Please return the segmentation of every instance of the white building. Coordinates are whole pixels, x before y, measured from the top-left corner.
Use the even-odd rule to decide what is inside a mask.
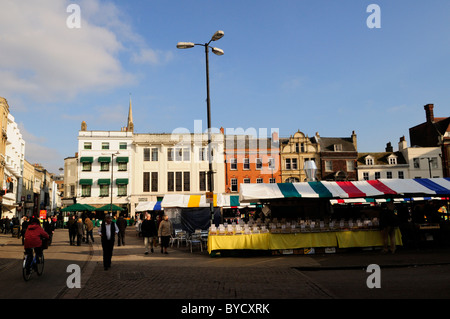
[[[130,213],[134,216],[136,206],[142,202],[151,202],[161,200],[165,194],[205,195],[209,188],[207,175],[209,168],[207,134],[193,134],[187,133],[183,134],[173,133],[171,134],[134,134],[133,140],[134,148],[133,166],[134,172]],[[212,139],[213,189],[216,194],[225,192],[224,138],[222,133],[212,134]]]
[[[18,217],[16,209],[21,201],[22,184],[25,156],[25,142],[14,118],[11,114],[8,114],[7,136],[5,156],[5,169],[4,174],[3,189],[8,192],[3,196],[2,209],[2,216],[4,217],[8,216],[9,218]]]
[[[79,132],[78,139],[77,175],[76,196],[77,203],[86,204],[98,207],[112,203],[123,208],[127,208],[130,200],[132,175],[133,168],[130,160],[132,156],[132,145],[133,133],[122,129],[122,131],[87,131],[86,123],[83,122],[81,131]]]
[[[404,179],[409,178],[409,165],[401,152],[394,152],[390,143],[388,143],[385,152],[358,153],[357,166],[358,180],[394,179]]]
[[[407,147],[407,143],[404,136],[400,138],[398,146],[400,151],[403,155],[409,165],[409,178],[436,178],[443,177],[443,173],[441,155],[441,147]]]

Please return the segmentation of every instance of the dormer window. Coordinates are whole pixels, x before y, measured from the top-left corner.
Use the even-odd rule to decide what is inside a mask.
[[[372,157],[366,157],[365,162],[366,165],[374,165],[374,162]]]
[[[334,150],[335,152],[342,151],[342,144],[335,144],[334,146]]]
[[[393,156],[391,157],[389,157],[388,160],[389,165],[397,165],[397,158]]]

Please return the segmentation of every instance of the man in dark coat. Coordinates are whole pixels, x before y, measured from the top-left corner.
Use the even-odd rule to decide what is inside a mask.
[[[111,266],[111,262],[113,251],[114,244],[115,240],[115,236],[119,231],[118,227],[117,227],[116,223],[112,222],[112,219],[110,215],[106,215],[104,220],[101,225],[98,232],[101,237],[102,246],[103,250],[103,260],[104,270],[108,270]]]
[[[151,214],[147,213],[145,218],[141,226],[142,237],[144,238],[145,252],[145,254],[148,254],[148,247],[150,246],[152,254],[154,251],[153,247],[156,242],[157,233],[156,225],[155,221],[151,219]]]
[[[117,225],[119,230],[118,237],[118,246],[125,245],[125,232],[127,225],[127,221],[123,218],[122,214],[118,219],[117,221]]]
[[[70,245],[75,245],[75,237],[77,233],[77,226],[76,222],[75,215],[71,215],[69,220],[67,224],[69,235]]]

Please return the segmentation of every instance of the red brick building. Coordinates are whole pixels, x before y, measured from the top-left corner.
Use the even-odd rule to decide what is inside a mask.
[[[280,152],[278,134],[273,133],[271,138],[257,138],[247,135],[225,135],[225,184],[225,191],[228,193],[238,193],[240,184],[245,183],[280,183]]]
[[[428,104],[424,106],[426,117],[426,122],[415,126],[409,129],[411,146],[430,147],[441,147],[443,174],[444,177],[450,177],[450,169],[449,165],[450,157],[450,117],[434,117],[434,104]]]

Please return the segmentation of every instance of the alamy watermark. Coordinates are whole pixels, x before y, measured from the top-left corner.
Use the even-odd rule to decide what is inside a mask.
[[[71,4],[67,7],[66,11],[67,13],[71,13],[68,17],[66,21],[66,24],[69,29],[80,29],[81,27],[81,9],[79,5],[75,4]]]

